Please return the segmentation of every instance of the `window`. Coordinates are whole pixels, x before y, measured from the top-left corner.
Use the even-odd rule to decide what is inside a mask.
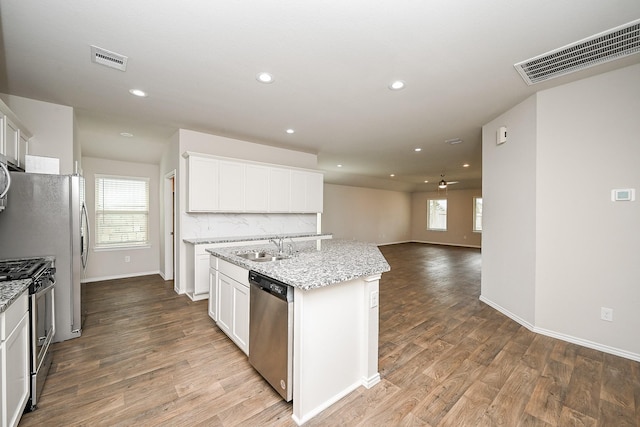
[[[96,212],[95,216],[96,228],[95,248],[131,247],[148,245],[149,186],[149,178],[124,177],[96,175],[95,186],[96,184],[95,198]]]
[[[428,200],[427,210],[428,212],[427,225],[428,223],[428,230],[447,230],[447,199],[435,199],[433,200]]]
[[[474,208],[473,231],[480,232],[482,231],[482,198],[474,198]]]

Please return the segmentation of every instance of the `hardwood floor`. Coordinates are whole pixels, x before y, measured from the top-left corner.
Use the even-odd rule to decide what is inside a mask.
[[[383,275],[380,287],[380,344],[379,365],[382,381],[371,389],[359,388],[306,424],[310,426],[613,426],[640,426],[640,363],[532,333],[478,300],[480,289],[480,254],[478,250],[417,244],[404,244],[381,247],[393,270]],[[25,414],[19,426],[156,426],[294,426],[290,408],[250,366],[245,356],[213,323],[207,314],[206,301],[194,302],[173,292],[173,282],[163,282],[158,276],[91,283],[85,286],[85,302],[88,314],[81,338],[53,345],[54,361],[37,411]]]

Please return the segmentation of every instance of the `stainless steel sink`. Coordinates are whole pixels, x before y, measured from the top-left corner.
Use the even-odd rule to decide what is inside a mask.
[[[247,253],[239,253],[235,255],[246,259],[251,261],[260,262],[264,262],[275,261],[289,258],[288,256],[280,255],[273,255],[269,253],[265,252],[251,252]]]

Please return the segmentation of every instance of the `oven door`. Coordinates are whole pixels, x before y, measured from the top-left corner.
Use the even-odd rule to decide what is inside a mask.
[[[48,283],[31,296],[32,300],[31,324],[32,358],[32,374],[38,373],[41,368],[51,342],[55,333],[55,296],[54,289],[55,281],[49,281]]]

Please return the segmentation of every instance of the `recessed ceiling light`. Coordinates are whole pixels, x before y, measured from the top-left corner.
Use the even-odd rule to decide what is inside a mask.
[[[462,167],[466,168],[470,166],[470,165],[466,163],[462,165],[464,166]]]
[[[462,143],[464,141],[460,138],[454,138],[444,141],[448,144],[453,145]]]
[[[134,136],[132,133],[126,132],[122,132],[119,134],[123,137],[125,137],[130,138]]]
[[[393,81],[389,86],[389,89],[392,90],[400,90],[404,88],[405,86],[405,82],[401,80],[395,80],[397,81]]]
[[[426,180],[425,179],[424,183],[428,183],[430,181]]]
[[[415,148],[414,150],[415,152],[419,152],[423,150],[420,148]]]
[[[395,174],[390,174],[390,177],[395,177]]]
[[[338,164],[337,167],[340,168],[344,166],[342,164]]]
[[[274,81],[274,77],[270,73],[264,72],[262,72],[258,74],[257,73],[256,78],[259,82],[267,84],[271,83]]]
[[[287,134],[291,134],[295,133],[295,130],[291,128],[287,129],[286,132]]]
[[[132,95],[140,97],[146,97],[148,96],[147,93],[139,89],[130,89],[129,91]]]

